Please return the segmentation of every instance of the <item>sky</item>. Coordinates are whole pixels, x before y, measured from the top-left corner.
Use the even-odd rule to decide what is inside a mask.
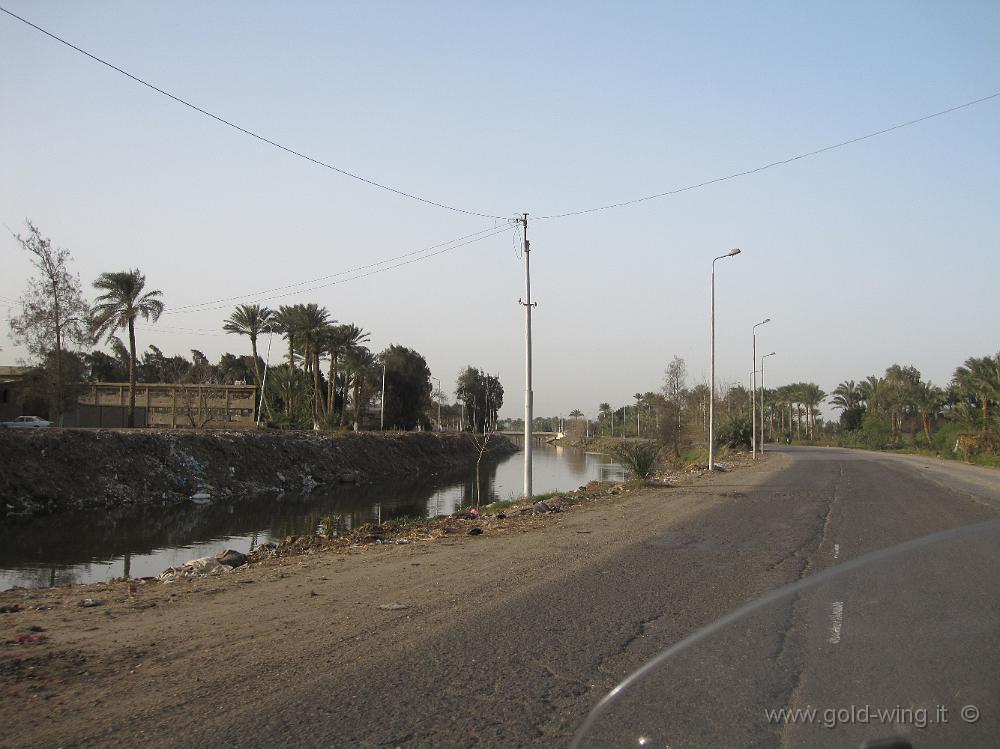
[[[345,171],[485,218],[408,199],[286,153],[167,99],[0,12],[0,257],[0,313],[13,314],[32,266],[13,236],[29,218],[57,245],[68,248],[88,295],[98,273],[137,267],[163,295],[168,314],[137,332],[140,350],[153,343],[169,355],[199,349],[212,358],[249,347],[245,338],[222,334],[221,323],[236,302],[321,303],[335,319],[369,330],[374,352],[396,342],[418,350],[451,397],[458,371],[469,364],[499,375],[506,392],[503,417],[524,413],[523,260],[507,218],[528,211],[532,277],[535,414],[554,415],[632,402],[632,394],[661,388],[664,368],[675,354],[687,360],[690,385],[709,380],[711,259],[739,246],[742,254],[716,263],[716,382],[745,384],[752,368],[752,324],[771,317],[758,331],[758,355],[768,352],[767,386],[813,380],[826,390],[901,362],[943,385],[966,358],[1000,352],[1000,98],[771,169],[633,205],[558,219],[542,218],[665,192],[790,158],[1000,92],[1000,4],[993,2],[442,3],[32,2],[2,0],[3,7],[121,68],[242,127]],[[500,232],[381,273],[345,272],[495,227]],[[0,334],[0,363],[13,364],[27,353]]]

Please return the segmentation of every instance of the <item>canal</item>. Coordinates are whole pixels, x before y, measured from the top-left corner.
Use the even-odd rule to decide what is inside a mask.
[[[32,518],[8,518],[0,523],[0,591],[14,586],[33,587],[103,581],[128,574],[133,577],[156,576],[166,568],[228,548],[246,552],[258,544],[311,533],[333,520],[343,529],[400,516],[435,517],[469,505],[475,501],[474,469],[442,476],[423,476],[407,481],[379,485],[319,487],[308,495],[284,493],[215,501],[201,507],[189,502],[104,510],[77,511]],[[594,479],[621,479],[621,467],[604,455],[552,446],[534,448],[533,492],[570,491]],[[517,498],[522,489],[523,453],[517,453],[493,464],[481,466],[480,489],[482,503]]]

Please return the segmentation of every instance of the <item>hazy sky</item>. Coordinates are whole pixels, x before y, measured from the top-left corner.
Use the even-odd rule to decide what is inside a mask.
[[[221,3],[31,2],[4,0],[0,4],[137,76],[256,132],[342,168],[428,198],[485,214],[545,216],[663,192],[807,152],[1000,91],[1000,6],[997,2],[685,3]],[[686,358],[692,382],[708,379],[710,259],[737,245],[744,252],[717,265],[717,376],[720,382],[745,382],[751,368],[751,324],[769,316],[757,349],[778,351],[768,362],[768,385],[811,379],[825,388],[908,362],[941,384],[966,357],[1000,351],[1000,97],[902,130],[763,172],[629,207],[564,219],[529,221],[533,272],[536,414],[594,413],[599,402],[629,403],[634,392],[656,389],[673,354]],[[70,249],[86,288],[99,272],[139,266],[173,312],[139,333],[139,347],[154,343],[168,353],[243,351],[247,341],[219,331],[231,303],[186,314],[176,308],[324,277],[485,229],[495,221],[435,208],[388,193],[303,161],[212,121],[0,14],[0,222],[19,232],[29,217],[55,242]],[[499,374],[507,392],[503,415],[516,417],[523,407],[523,268],[512,231],[395,270],[277,299],[277,291],[246,298],[271,304],[315,301],[371,332],[374,351],[396,342],[419,350],[448,390],[466,363]],[[4,229],[1,310],[19,297],[30,269],[26,255]],[[1,340],[0,363],[13,364],[24,352]]]

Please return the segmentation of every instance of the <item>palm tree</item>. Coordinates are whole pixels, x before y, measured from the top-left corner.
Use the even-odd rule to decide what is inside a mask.
[[[943,390],[929,382],[919,382],[915,392],[915,405],[921,417],[923,427],[929,446],[933,447],[933,443],[931,431],[931,423],[942,411],[946,403],[947,397]]]
[[[800,395],[806,408],[806,413],[809,440],[815,440],[816,422],[816,412],[820,404],[827,394],[816,384],[811,382],[800,384]]]
[[[301,305],[282,305],[278,310],[272,313],[272,329],[284,335],[288,343],[288,358],[289,374],[287,382],[289,382],[295,371],[295,351],[301,327]],[[285,412],[290,417],[294,405],[296,391],[289,389],[283,394]]]
[[[604,402],[599,404],[598,413],[598,422],[608,421],[610,417],[611,412],[611,408],[610,403]]]
[[[330,364],[328,380],[327,413],[331,415],[334,413],[336,397],[336,386],[339,360],[342,355],[351,350],[370,340],[370,334],[353,323],[329,326],[323,339],[324,348],[330,357]]]
[[[356,346],[347,354],[347,367],[353,376],[353,425],[354,431],[359,431],[363,425],[362,410],[363,406],[367,401],[365,390],[365,386],[370,378],[377,363],[375,355],[364,346]],[[348,411],[345,404],[344,412]]]
[[[245,335],[250,338],[256,386],[259,388],[261,384],[261,374],[258,361],[257,340],[262,333],[270,329],[274,314],[269,308],[254,304],[249,305],[238,305],[230,316],[224,322],[223,328],[226,333]]]
[[[880,414],[885,406],[887,385],[885,380],[875,375],[871,375],[859,384],[859,389],[868,412],[874,414]]]
[[[289,368],[286,362],[271,367],[265,385],[266,392],[265,402],[283,403],[287,414],[287,401],[302,395],[302,384],[301,379],[295,371]]]
[[[833,408],[844,411],[848,411],[853,409],[859,407],[863,399],[861,390],[854,380],[841,382],[832,393],[833,396],[829,403]]]
[[[106,335],[110,340],[119,329],[127,329],[129,342],[129,408],[127,418],[127,427],[134,427],[136,368],[135,337],[134,325],[137,317],[156,322],[164,310],[161,290],[145,291],[145,277],[137,268],[127,271],[102,273],[93,284],[95,289],[104,292],[96,298],[91,317],[91,328],[95,342]]]
[[[982,434],[987,434],[990,428],[990,404],[1000,404],[1000,352],[992,357],[971,357],[961,366],[956,369],[954,379],[964,393],[978,401],[982,416]]]
[[[299,306],[298,318],[299,326],[298,332],[301,338],[304,349],[303,357],[304,361],[304,371],[309,370],[312,376],[313,404],[313,420],[314,428],[318,428],[319,421],[325,410],[323,404],[323,393],[320,380],[320,363],[321,345],[325,340],[327,328],[336,321],[330,320],[328,310],[313,303]]]

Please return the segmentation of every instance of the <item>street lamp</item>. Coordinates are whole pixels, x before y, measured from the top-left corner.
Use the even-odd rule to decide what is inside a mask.
[[[437,428],[439,431],[442,430],[441,419],[441,384],[439,378],[431,376],[437,383],[437,394],[438,409]]]
[[[715,264],[718,260],[737,255],[742,251],[738,248],[733,248],[726,254],[713,259],[712,263],[711,286],[711,385],[709,407],[709,471],[714,470],[715,466],[714,461],[715,448],[714,441],[714,406],[715,384]]]
[[[752,416],[752,459],[756,460],[757,445],[756,432],[756,415],[755,411],[756,397],[756,370],[754,370],[754,378],[752,392],[752,401],[754,405]],[[756,328],[770,322],[771,318],[767,318],[762,321],[754,325],[752,329],[753,337],[753,347],[752,364],[756,365]]]
[[[760,395],[761,405],[760,427],[761,435],[761,453],[764,452],[764,383],[764,361],[767,357],[775,355],[777,353],[773,351],[761,357],[760,374],[761,372],[761,397]]]

